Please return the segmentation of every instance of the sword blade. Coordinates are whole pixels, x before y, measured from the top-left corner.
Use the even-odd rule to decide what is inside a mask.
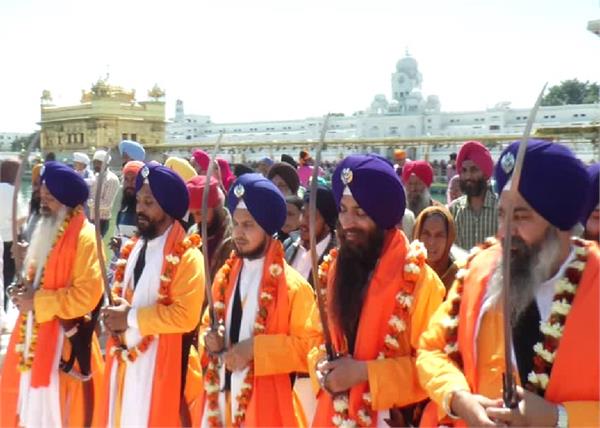
[[[321,154],[327,132],[330,115],[325,116],[316,151],[315,162],[312,173],[311,179],[309,199],[309,231],[311,260],[313,284],[316,290],[319,315],[323,330],[324,341],[328,359],[332,361],[335,357],[333,350],[325,303],[319,287],[318,261],[316,235],[316,208],[318,174],[321,162]]]
[[[105,158],[102,163],[100,172],[97,178],[96,185],[96,191],[94,197],[94,211],[96,243],[97,254],[104,287],[104,292],[110,306],[113,306],[113,301],[106,266],[106,261],[104,257],[104,253],[103,242],[101,233],[100,218],[100,206],[103,186],[106,176],[107,169],[110,158],[110,149],[108,149]]]
[[[513,374],[514,369],[513,365],[512,354],[513,345],[511,315],[510,300],[510,285],[512,233],[512,218],[514,210],[514,203],[518,190],[529,137],[547,85],[546,83],[539,94],[537,99],[529,114],[524,133],[520,141],[513,172],[510,181],[511,181],[510,188],[506,190],[508,194],[503,224],[504,230],[504,235],[502,245],[502,264],[504,332],[505,346],[505,370],[503,376],[503,399],[505,407],[510,408],[514,408],[518,405],[518,401],[516,391],[516,383]]]

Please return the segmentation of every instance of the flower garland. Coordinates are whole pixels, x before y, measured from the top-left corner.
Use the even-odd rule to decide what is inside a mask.
[[[463,368],[463,361],[458,346],[458,333],[460,308],[463,290],[464,290],[464,279],[468,273],[467,268],[474,257],[482,251],[494,245],[498,242],[495,238],[491,237],[486,239],[483,243],[475,247],[470,251],[465,264],[466,268],[460,268],[455,275],[456,283],[455,294],[449,298],[451,305],[448,315],[442,322],[445,329],[445,338],[446,344],[443,350],[448,356],[459,368]]]
[[[563,334],[566,321],[572,307],[573,301],[584,271],[588,255],[588,249],[584,241],[578,238],[573,238],[572,241],[575,247],[576,257],[568,266],[563,277],[555,285],[555,292],[548,322],[540,322],[540,330],[543,335],[543,341],[535,344],[533,349],[535,353],[533,370],[529,373],[525,388],[543,397],[548,384],[559,344]]]
[[[426,249],[422,243],[416,240],[410,244],[405,261],[403,275],[404,280],[401,288],[395,297],[395,306],[388,323],[387,331],[384,337],[383,349],[378,354],[377,359],[393,358],[398,354],[402,334],[407,330],[410,319],[410,312],[414,298],[413,295],[416,284],[427,258]],[[365,392],[361,398],[361,405],[357,413],[357,422],[350,418],[349,411],[349,393],[345,392],[334,397],[333,401],[334,415],[332,419],[333,424],[338,427],[352,427],[359,426],[364,427],[372,425],[374,414],[370,392]],[[325,303],[327,292],[327,275],[333,261],[337,257],[338,251],[332,248],[319,267],[318,275],[319,279],[319,293]]]
[[[268,267],[269,274],[262,280],[259,298],[259,304],[254,325],[254,336],[266,333],[267,320],[273,306],[277,290],[279,276],[283,274],[283,262],[284,254],[280,244],[275,247],[274,263]],[[220,384],[219,367],[219,356],[210,354],[205,378],[205,389],[207,396],[207,420],[210,427],[219,427],[223,426],[219,403]],[[230,273],[237,256],[233,251],[219,272],[216,279],[217,287],[217,298],[214,304],[215,313],[218,329],[222,334],[225,330],[225,312],[226,308],[225,295]],[[238,405],[232,415],[232,425],[238,427],[244,422],[247,409],[252,397],[254,381],[254,370],[252,362],[244,379],[239,393],[236,398]]]
[[[534,345],[534,369],[529,374],[524,386],[529,390],[543,396],[547,387],[556,354],[568,315],[583,273],[587,259],[588,250],[584,241],[578,238],[573,238],[572,241],[575,247],[576,256],[574,261],[570,263],[566,270],[563,278],[559,279],[555,285],[555,291],[549,321],[540,323],[540,330],[544,339]],[[452,305],[447,318],[444,322],[446,345],[444,349],[445,353],[456,363],[458,367],[462,369],[462,360],[458,345],[458,330],[460,307],[465,278],[468,272],[466,269],[460,269],[456,276],[458,283],[456,289],[457,293],[451,300]],[[488,239],[482,246],[473,248],[468,259],[468,264],[476,254],[494,244],[496,240]]]
[[[160,277],[160,284],[157,303],[165,305],[169,305],[173,302],[171,294],[171,283],[182,257],[189,248],[195,247],[199,247],[202,239],[196,234],[192,234],[176,244],[173,253],[166,255],[164,260],[167,262],[164,273]],[[132,295],[132,290],[128,288],[124,297],[123,294],[123,285],[125,269],[131,252],[138,241],[140,237],[133,237],[126,243],[121,251],[120,257],[117,261],[114,277],[115,279],[112,290],[115,295],[123,297],[130,302]],[[131,363],[135,362],[138,356],[146,352],[150,346],[158,336],[156,335],[148,335],[143,337],[141,341],[133,347],[128,348],[122,343],[120,343],[110,349],[110,355],[117,358],[120,363]]]
[[[27,317],[25,317],[20,324],[19,333],[19,338],[15,347],[15,350],[19,357],[18,370],[22,373],[29,371],[32,367],[36,349],[39,324],[35,322],[35,317],[33,320],[31,336],[27,348],[27,353],[25,353],[25,347],[27,332]],[[57,243],[62,237],[72,219],[82,211],[81,205],[72,210],[66,217],[59,228],[50,250],[50,253]],[[39,288],[43,288],[43,284],[45,265],[41,275],[41,280]]]

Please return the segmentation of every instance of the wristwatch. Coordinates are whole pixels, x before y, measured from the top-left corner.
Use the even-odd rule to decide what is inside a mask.
[[[557,408],[557,414],[558,412],[557,419],[556,428],[568,428],[568,414],[564,406],[558,403]]]

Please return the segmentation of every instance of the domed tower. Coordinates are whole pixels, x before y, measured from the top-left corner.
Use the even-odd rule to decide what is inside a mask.
[[[392,75],[392,98],[397,101],[399,105],[399,109],[401,113],[409,113],[408,102],[409,100],[412,114],[414,111],[414,105],[421,105],[422,97],[420,91],[422,80],[422,76],[418,69],[417,61],[406,52],[406,56],[398,61],[396,65],[396,70]]]

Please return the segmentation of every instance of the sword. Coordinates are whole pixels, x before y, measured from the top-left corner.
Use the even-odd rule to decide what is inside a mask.
[[[535,103],[529,114],[524,133],[520,141],[516,158],[515,165],[511,179],[511,186],[507,189],[508,195],[504,219],[504,230],[505,232],[502,245],[502,255],[503,265],[502,269],[503,289],[503,305],[505,349],[505,370],[503,374],[503,399],[505,408],[516,408],[518,404],[518,399],[516,391],[516,384],[513,372],[512,351],[513,345],[510,304],[510,263],[512,240],[512,217],[514,210],[514,201],[518,191],[528,140],[547,85],[546,83],[539,94]]]
[[[27,162],[32,149],[40,141],[40,134],[36,133],[27,146],[25,150],[20,157],[20,162],[14,184],[14,191],[12,201],[12,221],[11,225],[13,242],[12,240],[12,249],[14,255],[18,253],[19,234],[18,219],[18,198],[20,191],[26,162]],[[12,284],[7,289],[7,295],[11,296],[23,286],[23,259],[20,257],[15,257],[15,278]]]
[[[221,132],[216,140],[213,151],[206,174],[205,186],[203,194],[201,206],[202,214],[201,231],[203,260],[204,264],[205,292],[207,304],[209,311],[211,329],[216,331],[217,325],[217,319],[214,309],[214,305],[212,293],[212,281],[210,271],[210,262],[208,252],[208,199],[210,188],[210,179],[212,175],[216,158],[223,136],[223,132]]]
[[[324,300],[319,288],[318,261],[316,235],[316,206],[317,190],[318,172],[321,161],[321,153],[328,127],[330,116],[329,114],[325,116],[316,151],[315,162],[312,173],[309,200],[309,232],[313,283],[317,291],[317,301],[320,319],[322,326],[326,352],[328,360],[332,360],[336,358],[335,354],[333,350],[331,335],[328,323],[327,314]]]
[[[103,185],[106,177],[106,173],[110,156],[110,148],[106,151],[106,155],[102,163],[100,172],[97,178],[96,185],[96,191],[94,197],[94,214],[95,224],[96,245],[98,260],[102,276],[104,288],[104,293],[109,303],[109,307],[114,305],[106,267],[106,262],[104,256],[102,234],[101,236],[100,215],[100,205]]]

